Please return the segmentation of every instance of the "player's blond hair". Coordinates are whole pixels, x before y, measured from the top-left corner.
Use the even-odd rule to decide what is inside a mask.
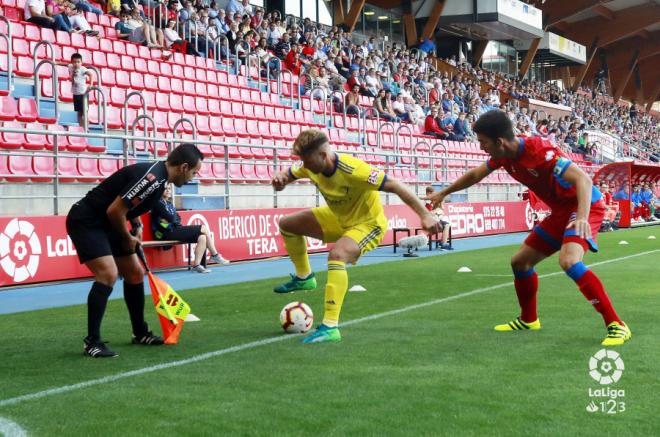
[[[327,135],[319,129],[309,129],[301,132],[296,139],[292,147],[295,155],[300,156],[314,152],[320,148],[325,144],[329,142]]]

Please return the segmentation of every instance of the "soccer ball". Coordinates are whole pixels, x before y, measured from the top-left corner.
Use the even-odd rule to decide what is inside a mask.
[[[280,314],[280,323],[285,332],[290,333],[305,333],[311,329],[313,322],[313,313],[310,307],[302,302],[295,301],[288,304],[283,308]]]

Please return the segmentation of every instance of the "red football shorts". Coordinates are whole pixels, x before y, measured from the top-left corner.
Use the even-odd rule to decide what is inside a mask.
[[[585,251],[598,252],[598,247],[596,240],[596,236],[599,230],[605,215],[606,208],[602,200],[591,205],[590,213],[588,219],[591,230],[591,238],[587,239],[581,238],[576,234],[574,229],[566,229],[569,223],[574,220],[576,216],[577,206],[573,206],[569,208],[553,209],[550,215],[543,220],[539,225],[535,226],[526,239],[525,244],[542,253],[548,257],[559,250],[564,243],[573,242],[580,244]]]

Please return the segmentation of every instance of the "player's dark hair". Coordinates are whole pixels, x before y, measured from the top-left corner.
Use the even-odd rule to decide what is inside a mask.
[[[499,138],[503,138],[507,140],[514,140],[515,136],[512,123],[505,112],[498,109],[494,110],[491,110],[480,116],[473,126],[473,130],[475,133],[484,135],[494,141]]]
[[[203,160],[203,155],[201,151],[194,145],[190,143],[182,143],[171,152],[168,156],[167,161],[170,165],[175,166],[180,165],[186,163],[191,167],[195,167],[199,161]]]
[[[82,62],[83,58],[82,55],[79,53],[75,53],[71,55],[71,62],[72,62],[77,59],[81,60]]]

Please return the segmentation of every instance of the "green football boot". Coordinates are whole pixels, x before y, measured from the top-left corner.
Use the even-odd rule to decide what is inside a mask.
[[[341,335],[338,327],[330,327],[324,324],[320,324],[315,331],[310,334],[302,339],[301,342],[304,344],[318,343],[331,342],[337,342],[341,341]]]
[[[315,278],[315,274],[312,272],[310,275],[303,279],[299,278],[295,274],[291,274],[291,281],[278,285],[272,290],[277,293],[288,293],[297,291],[302,290],[313,290],[317,288],[317,283]]]

